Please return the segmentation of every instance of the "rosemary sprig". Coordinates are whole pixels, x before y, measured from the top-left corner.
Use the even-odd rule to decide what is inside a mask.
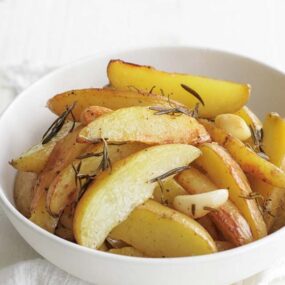
[[[193,217],[195,217],[196,211],[196,204],[192,204],[191,207],[191,212]]]
[[[214,212],[216,212],[219,211],[215,208],[214,208],[208,206],[204,206],[203,209],[207,211]]]
[[[199,103],[197,103],[193,110],[188,109],[188,108],[181,106],[174,106],[176,107],[167,108],[160,106],[155,106],[149,107],[150,110],[157,111],[153,114],[156,115],[161,115],[165,114],[174,115],[180,115],[182,114],[196,118],[198,117],[198,113]]]
[[[149,179],[149,183],[159,182],[157,181],[161,180],[160,181],[168,177],[179,173],[185,170],[190,168],[190,166],[181,166],[183,167],[178,167],[171,170],[161,175],[151,179],[150,181]]]
[[[273,217],[275,217],[268,208],[269,204],[271,201],[271,199],[266,199],[260,194],[256,192],[251,192],[249,195],[245,196],[240,196],[240,198],[251,200],[255,200],[258,205],[260,208],[263,214],[267,214]]]
[[[74,103],[69,106],[67,106],[65,111],[55,120],[44,134],[42,138],[42,144],[46,144],[47,143],[60,131],[66,120],[69,114],[70,114],[73,120],[73,123],[71,128],[69,132],[72,132],[74,128],[75,124],[75,119],[74,115],[72,111],[74,108],[76,104],[76,102],[72,102]]]
[[[103,138],[99,139],[103,142],[103,150],[102,152],[94,153],[87,153],[79,156],[77,159],[81,159],[77,167],[73,164],[72,165],[75,175],[75,181],[76,187],[80,188],[79,189],[78,200],[79,200],[90,184],[94,181],[96,177],[99,173],[100,172],[112,167],[110,157],[109,159],[108,146],[107,141]],[[102,156],[102,160],[101,160],[99,165],[96,170],[92,173],[85,174],[81,174],[80,171],[82,163],[82,160],[87,158],[94,157],[99,157]]]
[[[205,104],[202,98],[195,90],[184,84],[180,84],[181,87],[186,91],[192,95],[197,99],[198,99],[200,103],[204,106],[205,106]]]

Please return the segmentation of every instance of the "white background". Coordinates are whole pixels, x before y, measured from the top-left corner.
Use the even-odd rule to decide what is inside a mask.
[[[113,50],[115,51],[134,47],[168,45],[174,46],[185,45],[209,47],[234,52],[248,56],[270,64],[285,71],[285,0],[189,0],[146,0],[142,1],[128,0],[32,0],[0,0],[0,86],[2,90],[0,94],[0,109],[12,98],[14,93],[6,90],[7,78],[12,82],[19,75],[17,83],[22,87],[27,85],[42,73],[81,57]],[[34,252],[28,247],[23,247],[24,242],[12,228],[0,209],[0,257],[0,267],[35,256]]]

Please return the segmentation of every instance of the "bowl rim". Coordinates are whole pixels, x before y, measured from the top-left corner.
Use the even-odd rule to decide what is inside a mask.
[[[150,265],[157,264],[172,264],[214,262],[220,259],[229,258],[260,247],[269,242],[273,242],[281,237],[281,233],[285,231],[285,227],[258,240],[251,243],[228,250],[211,254],[195,256],[159,258],[143,257],[145,258],[119,255],[92,249],[67,241],[43,229],[25,217],[16,209],[5,195],[1,184],[0,186],[0,203],[5,212],[7,211],[16,219],[26,227],[30,228],[45,238],[49,238],[54,242],[73,250],[93,255],[101,258],[119,261],[121,262]],[[273,72],[285,77],[285,73],[279,69],[275,68],[268,64],[259,61],[250,57],[231,52],[218,49],[195,46],[168,46],[170,45],[160,46],[149,46],[125,49],[114,50],[87,56],[68,63],[50,72],[33,83],[27,88],[18,94],[16,99],[6,108],[0,117],[0,122],[23,95],[27,97],[31,90],[46,81],[61,74],[70,69],[103,57],[109,57],[111,58],[118,54],[125,54],[135,52],[165,50],[172,50],[176,52],[180,50],[192,50],[197,52],[200,51],[207,53],[211,53],[223,56],[232,57],[241,60],[248,61]],[[6,216],[10,219],[9,215]]]

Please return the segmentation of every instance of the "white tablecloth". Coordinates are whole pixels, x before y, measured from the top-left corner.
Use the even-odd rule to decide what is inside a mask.
[[[146,0],[142,1],[122,0],[115,1],[107,0],[102,1],[90,0],[0,0],[0,112],[15,96],[19,91],[44,73],[58,66],[87,55],[113,50],[143,46],[166,45],[181,45],[204,46],[235,52],[255,58],[268,63],[285,71],[285,40],[284,36],[285,18],[285,0],[242,0],[238,1],[230,0],[219,0],[215,1],[207,0],[196,1],[178,0]],[[32,259],[39,256],[24,241],[13,228],[0,208],[0,269],[24,260]],[[247,284],[268,284],[272,270],[270,272],[250,280]],[[258,279],[266,280],[262,283]]]

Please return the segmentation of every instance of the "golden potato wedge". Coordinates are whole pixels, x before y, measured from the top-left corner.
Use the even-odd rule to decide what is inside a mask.
[[[216,211],[212,211],[207,215],[213,222],[226,239],[232,243],[237,246],[249,243],[253,240],[252,234],[248,223],[245,219],[240,213],[236,206],[229,200]],[[192,194],[207,193],[205,192],[213,191],[218,188],[210,179],[195,168],[191,168],[182,172],[176,176],[176,179],[179,184],[182,185],[185,190]]]
[[[169,207],[173,208],[173,201],[176,196],[180,195],[184,195],[188,194],[183,188],[183,187],[178,184],[172,176],[171,178],[161,181],[161,185],[158,184],[154,190],[153,197],[154,200],[160,203]]]
[[[270,162],[261,157],[238,139],[225,132],[225,131],[216,127],[213,123],[206,120],[200,119],[199,122],[203,124],[203,125],[209,133],[212,139],[227,149],[227,150],[245,172],[271,185],[282,188],[285,188],[285,173],[279,168]]]
[[[108,252],[110,253],[122,255],[128,256],[139,257],[145,257],[145,255],[141,252],[135,248],[130,246],[126,246],[128,247],[118,248],[110,249]]]
[[[256,239],[263,237],[267,234],[266,226],[256,201],[252,199],[247,199],[252,192],[247,179],[240,167],[225,150],[225,149],[216,143],[205,143],[199,148],[202,152],[202,156],[197,159],[195,163],[198,167],[202,169],[217,186],[221,188],[228,188],[230,196],[230,198],[245,218],[250,226],[253,236]]]
[[[80,120],[83,125],[87,125],[91,122],[98,117],[102,115],[114,111],[110,109],[105,107],[99,106],[90,106],[83,110],[80,116]]]
[[[120,142],[124,141],[135,142],[142,142],[148,144],[184,143],[189,144],[198,144],[209,140],[209,137],[203,126],[202,126],[192,117],[182,114],[178,116],[170,115],[155,115],[156,111],[151,110],[147,107],[137,107],[123,108],[113,112],[103,115],[96,119],[83,129],[79,134],[78,141],[83,142],[91,142],[101,137],[106,138],[111,142]]]
[[[284,215],[281,213],[285,211],[283,205],[285,198],[285,190],[281,188],[275,187],[264,182],[254,177],[250,177],[249,179],[253,190],[263,196],[264,201],[259,201],[263,204],[264,216],[265,221],[269,230],[276,230],[281,227],[285,225]],[[262,146],[264,151],[269,158],[272,163],[279,167],[284,171],[285,169],[285,120],[276,113],[271,113],[266,116],[264,123],[263,132],[264,133]],[[273,222],[275,224],[273,227]]]
[[[17,158],[13,159],[10,163],[12,166],[20,171],[40,173],[43,169],[53,149],[57,142],[67,135],[72,127],[73,123],[72,122],[68,122],[64,124],[64,125],[54,138],[52,138],[48,143],[44,144],[40,143],[34,146],[30,149],[22,154]]]
[[[216,252],[216,246],[213,240],[206,230],[197,222],[189,217],[152,200],[149,200],[142,205],[136,208],[129,216],[126,220],[113,229],[110,235],[111,237],[122,240],[133,246],[150,257],[175,257],[184,256],[201,255]]]
[[[77,168],[80,162],[81,164],[79,174],[81,175],[94,174],[99,166],[102,160],[102,156],[93,156],[82,159],[77,159],[70,164],[57,175],[50,185],[48,189],[47,200],[47,206],[51,213],[55,216],[60,215],[63,209],[69,204],[75,200],[77,200],[80,189],[77,187],[75,179],[74,167]],[[108,145],[108,155],[112,163],[124,158],[146,147],[146,145],[138,143],[118,145]],[[103,144],[95,144],[97,145],[92,145],[81,155],[95,153],[99,153],[103,151]],[[87,181],[81,180],[82,186]]]
[[[100,89],[93,88],[91,89],[71,90],[57,95],[48,100],[48,108],[53,112],[58,115],[65,111],[66,106],[68,106],[76,102],[77,103],[73,110],[76,121],[80,121],[80,116],[84,109],[91,106],[100,106],[115,110],[128,107],[135,106],[165,106],[169,107],[169,101],[167,97],[152,94],[144,93],[139,93],[135,91],[125,90],[125,91],[108,88]],[[169,100],[174,104],[180,104],[171,100]]]
[[[31,214],[30,210],[32,198],[33,196],[33,189],[37,179],[37,174],[29,172],[25,172],[19,171],[16,176],[14,187],[14,199],[16,207],[25,217],[29,218]]]
[[[80,200],[76,208],[74,219],[74,230],[76,241],[80,244],[92,248],[99,248],[109,233],[114,227],[127,218],[133,209],[147,200],[153,195],[153,191],[156,186],[156,182],[151,183],[151,180],[175,168],[187,165],[200,155],[200,151],[193,146],[180,144],[171,144],[151,147],[142,150],[122,160],[116,162],[112,167],[112,172],[106,171],[99,175],[93,183],[89,187]]]
[[[186,105],[187,107],[192,108],[199,102],[196,97],[190,94],[181,87],[181,84],[186,85],[197,92],[200,95],[204,102],[204,106],[200,106],[199,111],[199,116],[207,118],[212,118],[219,114],[235,112],[245,105],[248,100],[250,93],[250,86],[246,84],[240,84],[232,82],[218,80],[185,74],[162,72],[148,66],[142,66],[121,61],[122,60],[111,60],[108,65],[107,72],[109,80],[112,86],[119,89],[125,89],[130,85],[142,90],[149,90],[153,87],[153,93],[158,93],[159,95],[162,89],[165,95],[169,94],[171,98]]]
[[[81,129],[80,125],[79,127],[58,142],[52,151],[46,164],[43,170],[38,177],[38,179],[34,189],[34,193],[31,206],[31,217],[30,219],[40,226],[43,227],[47,226],[46,229],[52,232],[55,230],[54,225],[56,225],[56,221],[55,217],[51,217],[50,213],[46,207],[46,201],[47,191],[51,183],[56,176],[68,165],[85,150],[89,146],[86,144],[82,144],[76,143],[77,136]],[[42,216],[46,217],[50,216],[50,217],[46,222]],[[48,223],[49,220],[52,223]]]

